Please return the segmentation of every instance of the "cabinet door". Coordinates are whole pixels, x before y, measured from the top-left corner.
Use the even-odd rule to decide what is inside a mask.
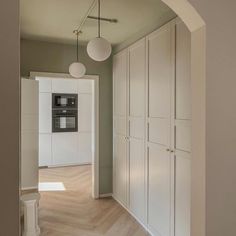
[[[39,93],[39,133],[51,133],[52,131],[52,97],[51,93]]]
[[[79,164],[79,146],[78,133],[53,133],[52,136],[52,165],[56,166],[59,165],[64,165]]]
[[[70,79],[64,78],[66,79],[52,79],[52,92],[55,93],[77,93],[78,91],[78,84],[76,79]]]
[[[174,78],[174,55],[174,27],[171,23],[166,25],[150,35],[147,40],[149,63],[148,68],[149,72],[148,93],[148,159],[149,163],[148,178],[148,226],[153,235],[158,236],[170,236],[173,229],[173,202],[174,181],[173,176],[174,169],[173,158],[169,151],[171,144],[171,85]]]
[[[51,78],[43,77],[36,77],[36,80],[40,81],[39,82],[39,92],[44,92],[51,93],[52,89],[52,83]]]
[[[81,132],[92,132],[92,94],[79,94],[78,97],[78,131]]]
[[[22,79],[21,82],[21,185],[22,189],[32,188],[36,188],[38,184],[38,135],[38,82],[34,80],[28,79]]]
[[[93,80],[87,79],[79,79],[78,82],[78,91],[79,95],[81,93],[87,93],[92,94],[93,88]]]
[[[174,144],[176,160],[175,169],[175,217],[175,236],[190,236],[190,200],[191,178],[191,77],[190,75],[191,39],[189,31],[183,22],[178,21],[176,25],[176,87],[175,98],[176,102],[175,111],[175,140]]]
[[[175,236],[190,236],[190,223],[191,223],[190,213],[191,195],[190,197],[191,191],[191,162],[190,153],[180,151],[176,151],[175,178],[175,232]]]
[[[52,157],[51,150],[52,152],[51,138],[51,134],[39,134],[39,167],[48,166],[52,165]]]
[[[127,148],[127,50],[125,50],[120,53],[114,56],[113,65],[113,81],[114,115],[113,113],[114,131],[113,135],[114,137],[113,166],[113,189],[114,197],[124,205],[127,206],[128,194],[128,171]]]
[[[145,38],[132,45],[129,49],[129,148],[130,170],[130,199],[129,201],[130,209],[135,216],[143,223],[146,224],[146,201],[145,176],[146,172],[145,169],[146,165],[145,158],[145,99],[146,56]]]
[[[92,162],[92,133],[90,132],[79,132],[78,136],[79,152],[79,158],[78,160],[79,164],[91,164]]]
[[[89,163],[93,162],[92,161],[92,115],[93,117],[92,110],[92,94],[86,93],[82,94],[82,93],[78,95],[78,125],[79,145],[79,160],[80,164]]]

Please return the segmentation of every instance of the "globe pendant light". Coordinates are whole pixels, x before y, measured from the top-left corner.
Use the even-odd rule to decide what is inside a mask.
[[[79,62],[78,53],[78,37],[80,32],[77,30],[75,30],[74,33],[76,33],[77,37],[77,61],[73,63],[69,66],[69,72],[72,77],[76,78],[80,78],[84,76],[86,72],[86,70],[85,66],[81,63]]]
[[[112,50],[111,44],[105,39],[101,37],[101,13],[100,15],[101,9],[100,11],[101,7],[100,0],[98,0],[98,37],[93,39],[88,43],[87,48],[87,52],[88,54],[93,60],[98,61],[104,61],[110,57]]]

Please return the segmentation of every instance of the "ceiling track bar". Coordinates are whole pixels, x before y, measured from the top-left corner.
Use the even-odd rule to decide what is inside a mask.
[[[116,19],[112,19],[100,17],[99,19],[99,17],[91,16],[87,16],[88,19],[96,20],[100,19],[101,21],[105,21],[111,23],[116,23],[119,21]]]
[[[90,6],[88,10],[82,20],[80,24],[76,30],[74,30],[74,32],[78,32],[82,33],[81,28],[82,30],[83,25],[84,25],[86,20],[91,13],[93,9],[94,9],[97,4],[97,0],[94,0]]]

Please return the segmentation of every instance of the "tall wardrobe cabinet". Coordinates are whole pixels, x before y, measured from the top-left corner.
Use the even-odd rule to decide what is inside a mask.
[[[113,64],[114,108],[114,124],[113,187],[113,195],[153,236],[190,236],[190,185],[191,163],[191,92],[190,69],[190,34],[185,26],[179,19],[175,19],[114,56]]]

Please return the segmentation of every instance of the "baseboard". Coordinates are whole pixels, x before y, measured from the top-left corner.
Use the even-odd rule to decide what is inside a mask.
[[[73,163],[71,164],[67,164],[55,165],[51,165],[43,168],[57,168],[66,167],[81,166],[92,165],[92,163]]]
[[[34,186],[30,187],[25,187],[21,188],[21,191],[36,190],[38,189],[38,186]]]
[[[112,193],[108,193],[106,194],[101,194],[100,193],[99,198],[105,198],[112,197]]]
[[[146,225],[137,218],[126,206],[117,199],[116,198],[113,194],[112,197],[119,205],[120,205],[134,218],[135,218],[136,221],[151,235],[149,236],[153,236],[155,235],[151,232],[150,231],[150,230],[147,225]]]

